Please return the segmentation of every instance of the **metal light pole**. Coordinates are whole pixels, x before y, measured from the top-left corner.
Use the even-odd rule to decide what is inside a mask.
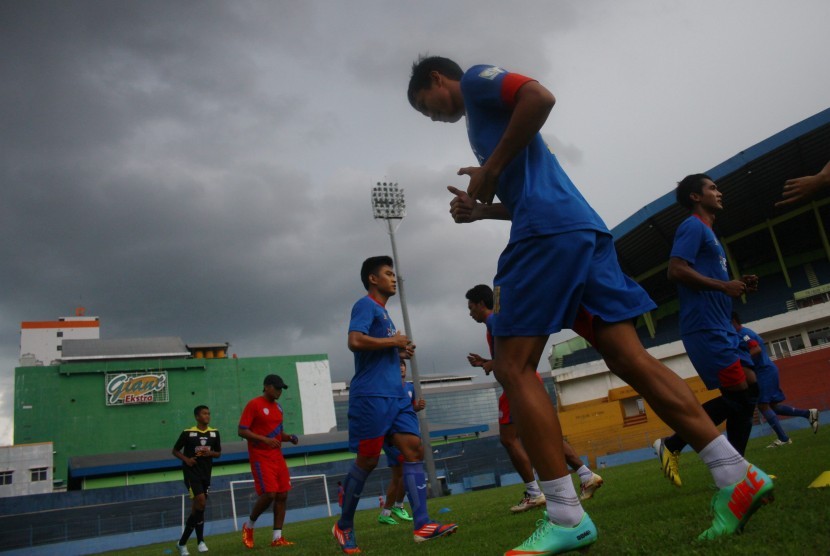
[[[385,219],[391,242],[405,330],[410,341],[415,342],[409,318],[404,287],[405,283],[397,252],[395,237],[395,231],[402,220],[406,215],[404,192],[396,182],[378,182],[372,190],[371,199],[374,219]],[[436,473],[428,421],[426,415],[426,408],[418,413],[422,442],[424,450],[424,464],[433,496],[442,496]],[[416,399],[422,399],[422,391],[416,356],[413,354],[410,360]]]

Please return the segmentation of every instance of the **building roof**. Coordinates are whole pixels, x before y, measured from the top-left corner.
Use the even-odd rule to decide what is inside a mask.
[[[776,262],[776,250],[766,224],[774,225],[776,240],[784,256],[822,248],[821,234],[817,233],[816,216],[812,215],[813,206],[823,222],[830,222],[830,196],[814,200],[812,204],[788,205],[777,209],[775,202],[780,200],[784,183],[788,179],[818,173],[830,158],[830,107],[744,150],[708,171],[692,168],[679,170],[678,181],[685,175],[702,171],[712,177],[723,194],[724,211],[715,224],[715,231],[731,251],[727,255],[737,268],[749,269]],[[640,283],[658,304],[676,297],[676,287],[667,280],[665,272],[676,228],[688,215],[688,210],[676,204],[673,186],[670,191],[635,213],[612,230],[619,260],[624,272]]]
[[[187,357],[191,355],[181,338],[177,337],[157,337],[155,338],[114,339],[81,339],[75,340],[67,339],[62,342],[62,352],[61,360],[65,362],[95,360],[131,359],[144,358],[175,357]]]

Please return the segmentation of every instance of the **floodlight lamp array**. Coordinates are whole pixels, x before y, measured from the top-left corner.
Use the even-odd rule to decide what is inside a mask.
[[[400,188],[396,182],[377,182],[372,191],[371,199],[374,218],[379,219],[403,219],[406,215],[406,208],[403,188]]]

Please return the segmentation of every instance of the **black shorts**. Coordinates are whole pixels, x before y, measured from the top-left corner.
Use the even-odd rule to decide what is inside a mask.
[[[190,498],[194,498],[199,495],[202,494],[208,495],[210,484],[210,479],[206,479],[202,477],[185,473],[184,480],[185,485],[189,492]]]

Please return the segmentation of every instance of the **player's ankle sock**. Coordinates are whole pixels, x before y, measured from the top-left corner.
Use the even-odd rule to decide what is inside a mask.
[[[413,526],[417,530],[430,521],[427,511],[426,498],[426,478],[423,466],[423,462],[405,462],[403,464],[403,478],[406,492],[409,499],[413,514]]]
[[[344,482],[344,493],[342,511],[341,517],[338,523],[341,529],[349,529],[353,527],[354,514],[356,510],[366,480],[368,476],[368,472],[353,464]]]
[[[391,509],[387,508],[384,507],[381,512],[381,515],[385,517],[390,517],[391,515]]]
[[[582,465],[576,472],[579,478],[581,483],[585,483],[589,481],[592,477],[593,473],[586,465]]]
[[[745,478],[749,464],[735,449],[724,436],[719,435],[702,449],[699,455],[709,469],[718,488],[725,488]]]
[[[402,508],[404,507],[404,503],[402,499],[401,501],[394,502],[393,507],[396,508]]]
[[[274,529],[273,532],[272,537],[272,541],[274,541],[279,540],[282,536],[282,530],[280,529]]]
[[[539,481],[540,488],[545,495],[548,518],[551,522],[564,527],[573,527],[580,523],[585,512],[579,502],[570,474],[560,478],[548,481]]]
[[[777,415],[790,416],[796,416],[805,418],[809,419],[810,414],[809,410],[793,408],[794,407],[779,404],[774,407],[773,410]]]
[[[540,495],[541,491],[536,480],[525,483],[525,489],[528,495],[531,496],[536,497]]]
[[[788,435],[784,431],[782,426],[777,416],[773,410],[768,408],[769,409],[762,410],[762,414],[767,422],[776,434],[779,440],[785,442],[789,440]]]
[[[183,532],[178,544],[181,546],[185,545],[187,541],[191,535],[195,527],[195,517],[192,512],[188,517],[185,524],[185,528]]]
[[[256,521],[257,520],[250,517],[249,518],[246,525],[250,529],[254,529],[255,527],[255,523]]]

